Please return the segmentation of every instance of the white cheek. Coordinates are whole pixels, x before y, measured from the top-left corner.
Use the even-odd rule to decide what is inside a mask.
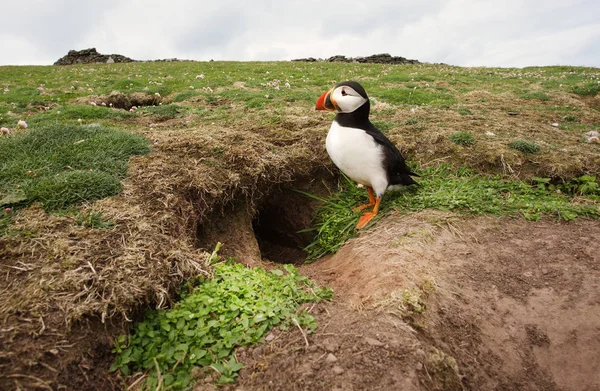
[[[345,96],[334,97],[341,112],[345,113],[349,113],[354,111],[364,104],[366,102],[365,98],[347,95]]]

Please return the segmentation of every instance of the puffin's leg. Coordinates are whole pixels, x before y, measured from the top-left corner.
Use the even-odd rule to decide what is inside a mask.
[[[372,206],[375,205],[375,199],[372,188],[371,187],[367,187],[367,189],[369,196],[369,203],[361,206],[356,207],[352,209],[353,211],[362,210],[364,209]]]
[[[375,202],[375,206],[373,210],[374,211],[363,213],[359,219],[356,229],[360,229],[366,226],[378,212],[379,206],[381,201],[381,197],[376,197]]]

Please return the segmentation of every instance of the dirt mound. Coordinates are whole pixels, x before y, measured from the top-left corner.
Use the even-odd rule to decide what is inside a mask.
[[[593,221],[562,223],[547,221],[538,223],[494,218],[466,218],[427,211],[411,217],[390,216],[381,221],[376,228],[347,243],[336,255],[304,267],[302,271],[335,288],[337,302],[313,309],[321,326],[317,333],[304,339],[300,332],[275,336],[272,342],[243,352],[241,356],[249,367],[241,372],[240,390],[287,389],[342,390],[383,389],[421,390],[589,390],[600,389],[600,362],[594,357],[600,346],[596,336],[600,325],[599,306],[600,248],[600,227]]]
[[[61,58],[54,63],[54,65],[65,65],[84,64],[107,63],[135,62],[135,60],[119,54],[115,54],[107,55],[98,53],[95,48],[90,48],[77,51],[78,50],[70,50],[67,55]]]
[[[103,378],[103,382],[93,382],[97,389],[118,388],[119,381],[107,374],[114,339],[136,314],[149,306],[164,307],[172,303],[182,282],[210,270],[205,262],[217,241],[226,242],[223,256],[238,255],[240,236],[226,237],[210,233],[210,222],[227,219],[233,211],[256,246],[256,257],[247,260],[260,262],[260,252],[253,227],[270,216],[257,212],[287,186],[322,177],[322,171],[328,174],[325,153],[315,153],[313,145],[321,142],[322,124],[301,113],[292,127],[268,131],[253,123],[238,122],[235,130],[217,126],[186,127],[185,122],[143,127],[145,134],[153,143],[153,154],[134,158],[121,195],[86,206],[88,211],[102,210],[104,218],[114,223],[114,228],[105,230],[88,228],[74,224],[72,217],[47,214],[39,208],[24,209],[15,218],[12,229],[31,235],[5,235],[0,242],[0,256],[3,268],[0,307],[3,325],[0,334],[0,389],[12,389],[41,387],[78,389],[90,379]],[[34,356],[29,355],[33,345],[37,348]],[[257,235],[267,241],[271,234]]]
[[[97,105],[114,108],[128,110],[134,107],[153,106],[163,103],[168,103],[168,100],[156,94],[150,94],[138,92],[127,94],[117,91],[112,91],[110,94],[97,96],[96,95],[92,95],[76,99],[76,103],[92,104]]]

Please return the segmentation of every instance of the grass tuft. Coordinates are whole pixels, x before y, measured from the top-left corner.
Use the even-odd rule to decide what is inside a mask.
[[[454,133],[449,137],[450,141],[451,141],[459,145],[466,146],[471,146],[475,144],[475,139],[471,132],[467,131],[460,131]]]
[[[596,82],[592,82],[582,85],[577,85],[573,87],[572,87],[571,91],[576,94],[582,96],[593,96],[597,95],[600,91],[600,85]]]
[[[167,104],[169,105],[149,106],[143,107],[141,110],[145,113],[156,115],[167,118],[174,118],[181,112],[186,109],[176,104]]]
[[[74,222],[76,225],[80,225],[84,227],[96,229],[111,229],[115,224],[111,221],[103,218],[104,211],[86,211],[88,212],[77,211],[74,217]]]
[[[201,93],[194,91],[183,91],[175,96],[172,101],[175,103],[177,103],[185,101],[193,97],[201,95],[199,94]]]
[[[523,99],[534,100],[538,100],[544,102],[549,101],[550,97],[544,92],[538,91],[540,92],[536,92],[524,93],[519,96]]]
[[[538,145],[532,142],[529,142],[521,140],[516,140],[516,141],[509,143],[508,146],[521,152],[527,154],[533,154],[539,152],[541,149]]]
[[[26,133],[0,139],[0,156],[3,156],[0,174],[0,198],[6,206],[14,204],[26,206],[39,201],[46,210],[55,210],[117,194],[120,190],[120,179],[124,178],[130,156],[149,152],[148,142],[142,136],[101,127],[53,125],[34,129]]]

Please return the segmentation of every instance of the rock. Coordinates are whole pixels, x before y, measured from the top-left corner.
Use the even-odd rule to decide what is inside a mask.
[[[415,352],[415,357],[419,358],[420,359],[424,359],[426,356],[426,352],[422,349],[417,349]]]
[[[312,57],[291,60],[294,61],[312,62],[323,61],[327,62],[364,63],[391,64],[419,64],[420,62],[416,60],[407,59],[403,57],[396,56],[392,56],[386,52],[382,54],[377,54],[365,57],[357,57],[353,58],[342,55],[336,55],[328,58],[324,60],[318,60]]]
[[[326,358],[325,361],[328,363],[333,363],[338,361],[337,357],[331,353],[329,353]]]
[[[333,373],[336,375],[340,375],[344,373],[344,369],[342,367],[338,366],[334,366],[332,369]]]
[[[381,342],[377,340],[372,338],[366,337],[365,340],[365,342],[371,346],[376,346],[378,347],[383,346],[385,345]]]
[[[321,344],[324,349],[329,352],[334,352],[338,350],[339,348],[339,343],[338,343],[334,340],[327,338]]]
[[[269,333],[265,338],[266,343],[267,342],[270,342],[274,340],[275,339],[275,335],[273,333]]]
[[[134,62],[135,60],[118,54],[106,55],[98,53],[95,47],[78,51],[74,50],[70,50],[67,55],[61,58],[54,63],[54,65],[63,65],[84,64],[107,63],[112,59],[113,63]]]
[[[600,134],[598,131],[594,130],[586,133],[585,133],[584,137],[585,135],[586,142],[591,143],[600,143]]]
[[[115,63],[114,58],[113,60],[112,56],[109,56],[109,57],[106,62],[108,64],[110,64]]]

